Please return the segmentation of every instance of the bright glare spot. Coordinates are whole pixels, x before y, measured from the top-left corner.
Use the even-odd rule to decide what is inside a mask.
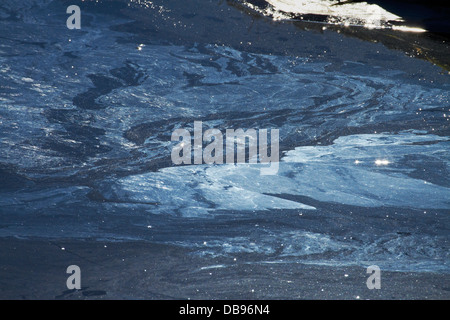
[[[388,160],[384,159],[377,159],[375,162],[375,164],[378,166],[391,164],[390,163]]]
[[[394,30],[408,32],[415,32],[419,33],[426,32],[426,30],[418,27],[399,26],[397,26],[393,25],[392,28]]]

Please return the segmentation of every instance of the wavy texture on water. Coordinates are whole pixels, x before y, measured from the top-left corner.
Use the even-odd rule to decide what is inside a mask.
[[[10,21],[11,12],[18,9],[12,2],[2,3],[1,27],[5,35],[1,40],[0,101],[0,184],[1,236],[64,238],[140,239],[189,247],[202,256],[245,255],[250,262],[275,262],[283,261],[339,265],[373,263],[393,270],[448,271],[449,184],[449,137],[450,95],[448,78],[438,75],[438,69],[422,61],[411,61],[421,70],[424,81],[412,75],[399,54],[371,43],[360,43],[361,51],[369,52],[363,60],[342,59],[324,54],[329,49],[316,43],[318,55],[290,54],[208,41],[164,42],[159,39],[133,45],[125,40],[133,33],[122,30],[130,19],[87,12],[86,19],[91,22],[67,39],[67,31],[58,25],[59,15],[44,19],[41,10],[51,1],[34,1],[22,12],[35,20]],[[258,165],[175,166],[170,162],[171,134],[176,127],[192,130],[194,120],[202,120],[205,128],[280,129],[281,163],[277,176],[261,176]],[[342,40],[341,35],[329,36],[337,43]],[[49,10],[62,9],[55,3]],[[398,58],[398,68],[391,67]]]

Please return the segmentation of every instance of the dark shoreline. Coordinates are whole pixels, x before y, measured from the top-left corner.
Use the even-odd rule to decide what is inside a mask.
[[[366,286],[367,275],[364,267],[334,267],[298,264],[246,263],[228,261],[224,258],[219,259],[203,258],[189,254],[188,250],[179,247],[141,242],[106,242],[90,240],[26,240],[11,238],[1,238],[0,246],[0,299],[5,300],[64,299],[96,299],[205,300],[216,299],[259,300],[322,299],[326,300],[343,299],[381,299],[386,300],[439,299],[450,300],[450,279],[449,274],[401,272],[381,272],[381,290],[369,290]],[[66,286],[67,277],[66,268],[74,263],[81,268],[81,290],[68,290]],[[224,263],[229,265],[224,268],[219,266]]]

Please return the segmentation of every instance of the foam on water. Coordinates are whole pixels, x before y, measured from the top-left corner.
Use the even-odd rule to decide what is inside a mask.
[[[438,69],[422,61],[410,60],[377,44],[357,42],[358,48],[368,58],[351,60],[324,55],[323,41],[346,42],[348,38],[304,32],[297,35],[316,42],[317,52],[302,55],[276,54],[216,43],[168,43],[156,38],[145,44],[137,37],[135,45],[125,40],[136,35],[113,28],[130,21],[85,10],[86,23],[80,32],[70,32],[59,25],[66,17],[63,5],[48,1],[5,1],[0,6],[0,27],[5,35],[0,44],[0,216],[0,236],[59,238],[94,238],[111,240],[142,240],[173,244],[189,248],[199,255],[234,257],[250,263],[296,262],[335,265],[374,264],[395,270],[448,271],[449,150],[448,127],[450,99],[449,80],[438,75]],[[278,175],[260,176],[261,165],[240,164],[175,166],[170,162],[171,134],[177,127],[192,130],[194,120],[203,120],[204,129],[279,129],[281,154]],[[6,16],[21,8],[25,6],[22,20],[7,20]],[[291,1],[270,1],[278,11],[295,4]],[[411,64],[423,74],[419,80],[406,66]]]
[[[306,196],[325,202],[334,202],[356,206],[375,207],[382,206],[445,209],[449,206],[450,192],[448,185],[444,186],[437,185],[424,179],[415,179],[407,175],[417,169],[407,159],[422,156],[431,156],[448,166],[448,139],[440,136],[402,132],[396,135],[388,134],[370,134],[338,137],[330,146],[303,146],[287,152],[281,160],[278,174],[274,176],[260,176],[261,165],[240,164],[236,165],[201,165],[166,168],[158,172],[128,177],[119,181],[114,188],[114,200],[158,203],[157,208],[148,211],[152,212],[165,213],[173,210],[191,215],[192,209],[199,214],[219,210],[231,210],[239,204],[240,210],[297,209],[313,209],[313,207],[278,198],[277,194]],[[380,159],[389,159],[379,163]]]
[[[388,11],[376,4],[371,4],[364,2],[351,2],[353,1],[344,2],[332,0],[271,0],[267,0],[268,6],[262,6],[254,5],[252,1],[246,1],[245,4],[255,10],[276,20],[285,20],[295,18],[295,19],[315,21],[333,25],[354,26],[359,26],[371,29],[389,29],[412,32],[425,32],[425,29],[418,27],[414,27],[398,24],[405,21],[401,17]]]

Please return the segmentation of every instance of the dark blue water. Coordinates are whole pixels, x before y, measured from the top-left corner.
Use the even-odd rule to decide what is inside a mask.
[[[65,25],[67,1],[7,1],[0,3],[0,237],[98,239],[113,241],[142,240],[186,247],[198,255],[238,257],[250,263],[293,262],[328,265],[376,265],[389,270],[449,272],[450,185],[449,172],[450,150],[450,80],[447,70],[376,42],[364,41],[321,27],[313,31],[302,25],[250,14],[232,2],[194,0],[190,5],[175,1],[124,1],[82,4],[82,29],[69,31]],[[171,133],[178,128],[192,129],[194,120],[202,120],[204,128],[280,129],[280,166],[275,176],[260,176],[261,165],[241,164],[174,166],[171,161]]]

